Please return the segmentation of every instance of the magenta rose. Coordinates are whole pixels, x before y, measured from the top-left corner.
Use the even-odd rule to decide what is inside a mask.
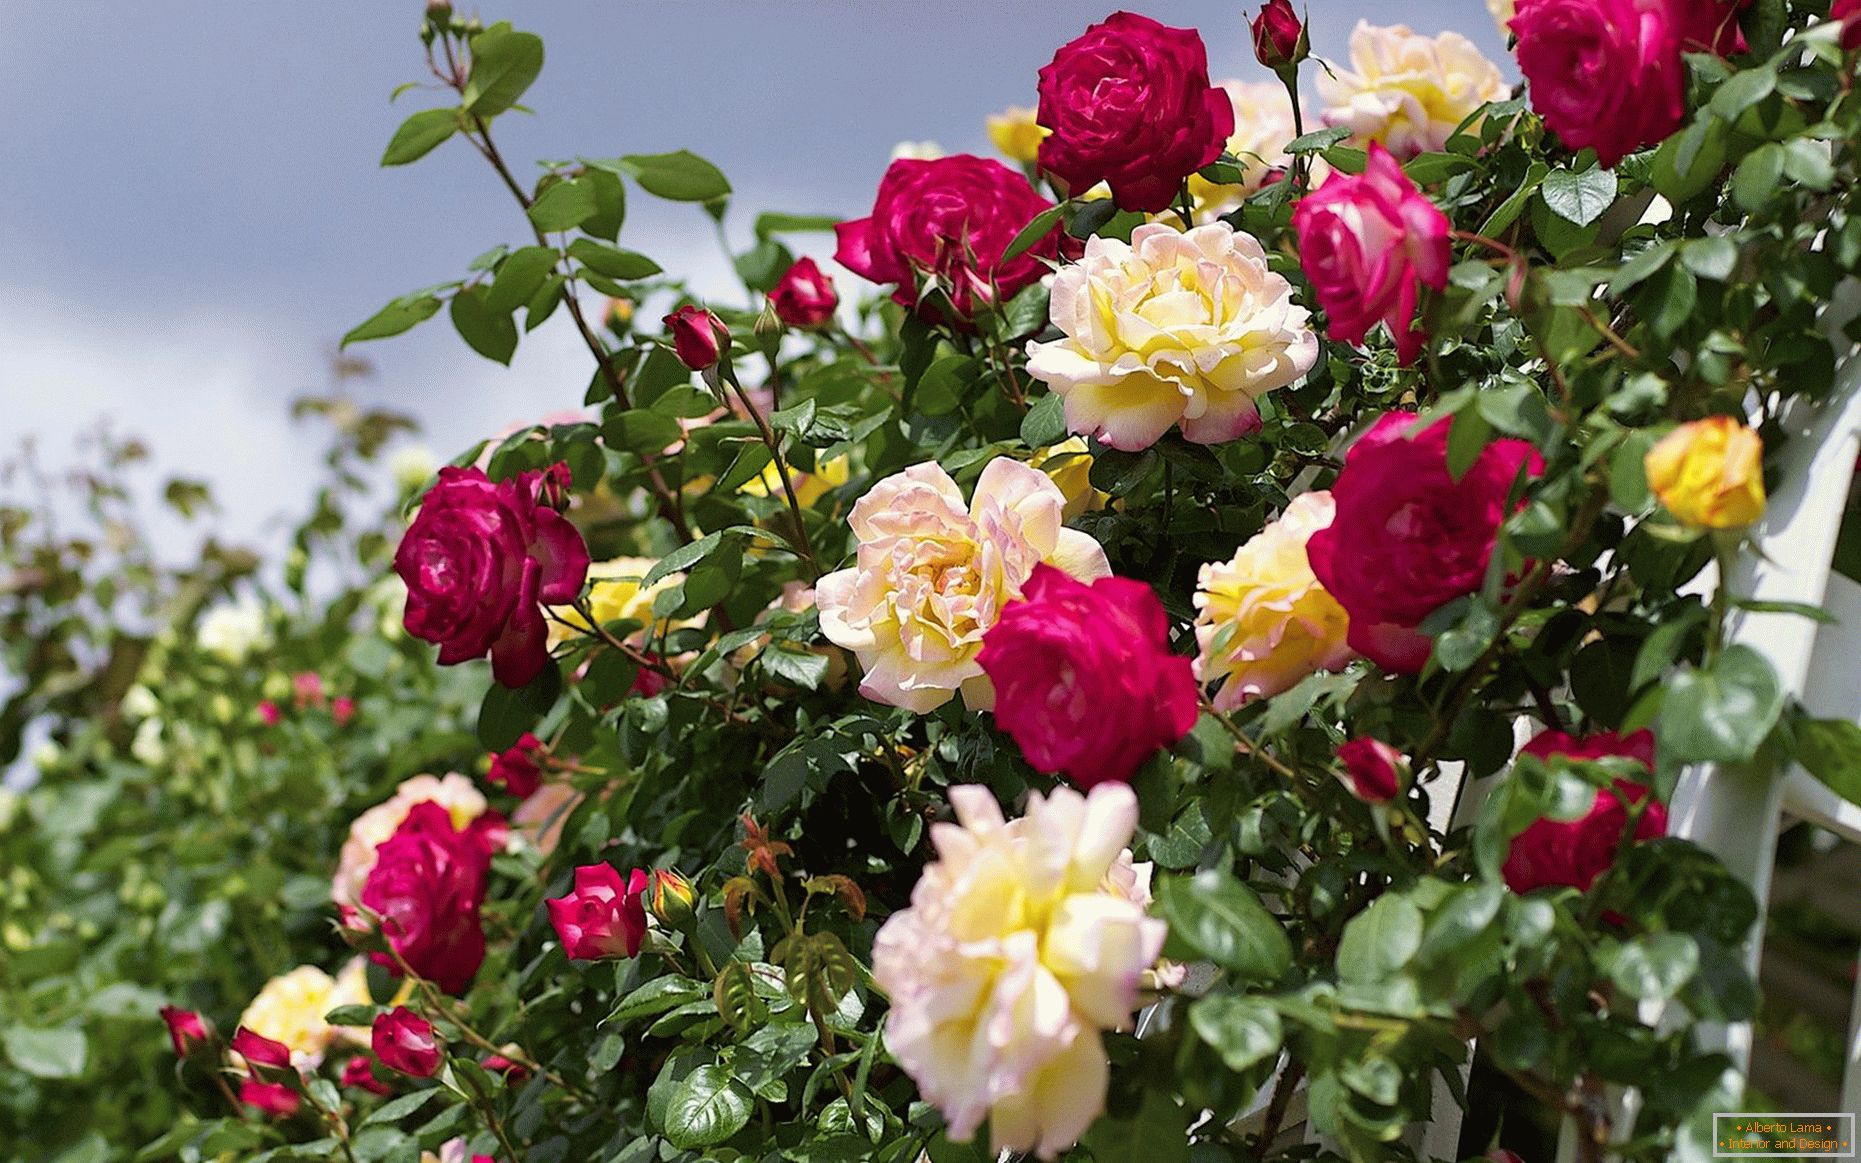
[[[448,809],[431,800],[414,805],[393,836],[376,847],[376,859],[361,893],[361,906],[379,917],[381,930],[394,954],[373,953],[371,958],[398,975],[400,963],[451,994],[464,991],[484,959],[486,945],[479,914],[492,855],[507,830],[497,813],[485,812],[463,831],[455,830]]]
[[[503,786],[510,794],[519,798],[526,798],[535,792],[541,783],[541,769],[539,758],[545,749],[542,743],[533,733],[525,732],[512,747],[493,756],[487,778],[488,783]]]
[[[1835,0],[1831,6],[1830,19],[1842,22],[1841,42],[1844,49],[1851,51],[1861,46],[1861,0]]]
[[[1514,839],[1501,873],[1510,889],[1521,894],[1546,886],[1569,886],[1585,892],[1613,863],[1629,819],[1629,805],[1638,804],[1649,795],[1645,785],[1619,777],[1610,789],[1598,789],[1590,810],[1575,822],[1538,819]],[[1520,753],[1547,759],[1557,754],[1584,761],[1616,756],[1632,759],[1651,772],[1654,746],[1653,736],[1645,730],[1623,737],[1608,732],[1579,739],[1557,731],[1545,731],[1526,744]],[[1668,817],[1664,806],[1653,801],[1642,813],[1633,835],[1637,842],[1665,835]]]
[[[1250,24],[1256,58],[1263,66],[1276,71],[1298,63],[1308,54],[1309,44],[1304,26],[1289,0],[1270,0]]]
[[[567,896],[546,900],[550,919],[570,960],[592,960],[637,956],[647,930],[644,895],[649,881],[646,871],[634,868],[625,882],[611,865],[600,864],[577,867],[574,874],[574,888]]]
[[[1405,367],[1419,355],[1427,335],[1414,323],[1422,287],[1445,288],[1450,264],[1450,221],[1412,182],[1389,152],[1374,141],[1369,147],[1366,170],[1360,175],[1333,174],[1319,189],[1299,200],[1293,215],[1302,266],[1327,317],[1330,337],[1341,342],[1361,345],[1377,322],[1385,325],[1395,341],[1399,360]]]
[[[813,259],[804,257],[792,264],[768,295],[771,308],[782,323],[791,328],[808,329],[821,327],[832,319],[839,301],[832,280],[821,271]]]
[[[1072,195],[1080,195],[1101,181],[1108,183],[1118,208],[1152,213],[1167,210],[1177,198],[1186,177],[1218,158],[1234,128],[1233,103],[1224,90],[1210,83],[1205,46],[1195,30],[1173,28],[1132,12],[1117,12],[1060,49],[1039,73],[1037,122],[1051,132],[1039,143],[1038,166],[1062,181]]]
[[[1379,804],[1393,800],[1401,791],[1406,763],[1402,754],[1389,744],[1374,738],[1366,736],[1353,739],[1340,746],[1337,753],[1345,768],[1345,781],[1354,796],[1368,803]]]
[[[443,1046],[432,1024],[404,1006],[397,1007],[377,1016],[372,1026],[371,1045],[376,1057],[387,1067],[400,1073],[419,1078],[431,1077],[437,1073],[444,1057]]]
[[[392,1088],[375,1076],[371,1058],[366,1055],[354,1055],[346,1061],[340,1076],[341,1086],[356,1088],[378,1095],[384,1096],[392,1093]]]
[[[728,328],[714,313],[693,304],[685,304],[666,316],[662,321],[673,339],[675,354],[691,370],[703,371],[718,363],[730,337]]]
[[[490,654],[495,680],[508,687],[522,687],[535,678],[548,662],[547,629],[538,604],[568,604],[580,595],[590,558],[579,530],[539,497],[545,474],[533,470],[493,484],[479,468],[444,467],[395,554],[394,568],[409,590],[404,621],[410,635],[439,645],[439,663],[450,666]]]
[[[242,1057],[251,1069],[288,1069],[291,1065],[290,1049],[284,1043],[261,1035],[241,1025],[236,1030],[231,1042],[231,1049]]]
[[[994,685],[996,724],[1017,741],[1029,763],[1042,772],[1062,774],[1084,788],[1106,781],[1124,781],[1153,753],[1178,741],[1195,723],[1198,699],[1190,660],[1169,650],[1169,620],[1161,603],[1147,583],[1108,576],[1088,585],[1053,567],[1037,564],[1019,600],[1009,603],[986,635],[977,660]]]
[[[1344,466],[1331,490],[1337,513],[1331,524],[1313,534],[1306,549],[1314,575],[1349,615],[1348,645],[1392,673],[1416,673],[1426,663],[1432,642],[1415,628],[1438,607],[1481,588],[1501,523],[1509,514],[1507,498],[1522,465],[1532,477],[1542,472],[1543,458],[1527,442],[1509,438],[1493,441],[1458,481],[1448,471],[1447,444],[1452,419],[1436,421],[1411,439],[1405,435],[1418,418],[1404,411],[1382,415],[1346,454]]]
[[[894,300],[932,319],[961,323],[992,302],[1005,300],[1042,277],[1049,268],[1041,261],[1058,255],[1057,227],[1022,254],[1004,262],[1002,255],[1021,230],[1051,206],[1020,173],[1000,163],[966,154],[931,160],[900,159],[891,163],[880,183],[871,216],[838,224],[836,261],[872,282],[897,284]],[[941,290],[959,318],[948,320],[930,286]]]
[[[169,1005],[161,1007],[159,1013],[168,1030],[175,1054],[179,1058],[186,1058],[194,1049],[207,1043],[211,1036],[204,1018],[197,1012]]]

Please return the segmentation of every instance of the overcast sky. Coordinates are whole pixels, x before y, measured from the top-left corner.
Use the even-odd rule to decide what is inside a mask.
[[[225,532],[258,537],[269,515],[303,507],[319,444],[287,419],[290,398],[323,385],[326,354],[343,332],[397,293],[459,276],[476,253],[525,238],[522,216],[474,152],[455,140],[414,166],[384,171],[375,164],[393,128],[425,98],[386,99],[395,84],[422,77],[418,0],[347,0],[318,4],[177,0],[135,5],[87,0],[3,0],[0,12],[0,298],[0,453],[32,433],[54,452],[102,415],[151,441],[162,468],[211,479],[223,495]],[[539,32],[548,46],[544,74],[524,100],[538,115],[508,114],[496,127],[503,153],[525,175],[531,158],[691,149],[720,164],[737,189],[731,223],[740,238],[759,209],[863,215],[895,142],[915,139],[986,154],[985,114],[1034,99],[1035,73],[1057,47],[1112,10],[1105,5],[1049,0],[553,0],[484,6],[481,14]],[[407,336],[361,347],[379,373],[356,392],[414,414],[427,429],[422,441],[447,456],[484,434],[578,403],[592,364],[560,317],[527,338],[508,371],[466,350],[441,316]],[[1503,46],[1480,0],[1310,0],[1314,42],[1320,53],[1340,53],[1354,21],[1402,19],[1420,31],[1461,30],[1504,64]],[[633,196],[622,241],[719,295],[731,286],[708,220],[696,209]],[[1151,0],[1141,12],[1202,31],[1217,78],[1263,76],[1251,57],[1241,4],[1208,0]]]

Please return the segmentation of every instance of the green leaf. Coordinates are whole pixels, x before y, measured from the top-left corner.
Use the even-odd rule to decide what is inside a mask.
[[[581,229],[589,235],[612,241],[616,239],[625,219],[626,207],[625,185],[618,173],[603,167],[590,165],[581,178],[594,188],[597,206],[596,212],[581,223]]]
[[[1048,235],[1066,211],[1070,203],[1063,203],[1045,209],[1019,231],[1004,251],[1000,262],[1004,263],[1024,253]]]
[[[1614,171],[1598,167],[1579,173],[1559,168],[1547,174],[1539,188],[1540,195],[1554,214],[1579,227],[1586,227],[1597,221],[1614,202],[1619,187]]]
[[[1797,760],[1806,771],[1840,797],[1852,803],[1861,804],[1861,727],[1851,721],[1828,719],[1819,720],[1803,718],[1796,723]]]
[[[594,184],[586,179],[568,179],[555,182],[542,191],[529,208],[528,215],[537,229],[548,232],[563,231],[575,228],[596,214],[599,209],[599,201]]]
[[[1143,1092],[1142,1104],[1133,1117],[1123,1118],[1109,1113],[1092,1124],[1083,1141],[1094,1159],[1104,1161],[1142,1161],[1146,1163],[1189,1163],[1191,1155],[1188,1131],[1188,1112],[1164,1089],[1149,1086]]]
[[[453,135],[459,127],[459,111],[453,108],[425,110],[415,113],[405,120],[392,137],[380,161],[383,167],[408,164],[424,156]]]
[[[1726,122],[1734,122],[1747,109],[1769,96],[1776,87],[1776,73],[1768,68],[1753,68],[1736,72],[1715,91],[1709,104],[1711,112]]]
[[[415,1113],[446,1092],[441,1088],[430,1088],[402,1095],[388,1101],[370,1115],[366,1121],[370,1124],[380,1124],[398,1121]]]
[[[699,1066],[677,1084],[668,1101],[664,1117],[666,1138],[675,1147],[685,1150],[714,1146],[725,1141],[748,1123],[754,1096],[721,1065]]]
[[[703,158],[684,150],[652,155],[628,155],[620,159],[622,165],[646,191],[662,198],[675,201],[706,202],[728,196],[732,191],[729,182],[717,167]]]
[[[764,670],[777,681],[808,690],[816,690],[827,674],[831,659],[827,656],[810,651],[794,650],[776,646],[764,651],[759,660]]]
[[[508,25],[496,25],[472,40],[472,62],[470,75],[462,95],[464,108],[476,117],[487,119],[497,116],[515,104],[540,73],[544,59],[544,44],[535,34],[510,30]]]
[[[346,333],[340,342],[343,347],[355,342],[389,337],[403,333],[437,313],[444,303],[438,296],[429,292],[422,292],[395,299],[367,320]]]
[[[74,1028],[35,1028],[10,1024],[0,1035],[0,1047],[16,1068],[30,1076],[43,1079],[71,1079],[80,1077],[84,1072],[87,1060],[87,1042],[83,1030]]]
[[[1740,249],[1735,239],[1725,236],[1709,236],[1688,241],[1681,247],[1680,256],[1684,265],[1700,278],[1723,282],[1729,279],[1736,267]]]
[[[1036,401],[1023,418],[1020,427],[1020,438],[1031,448],[1040,449],[1062,441],[1067,433],[1064,415],[1064,399],[1055,392],[1042,397]]]
[[[450,314],[456,330],[469,346],[486,358],[508,366],[518,344],[518,331],[509,311],[497,311],[489,305],[489,288],[482,285],[461,290],[452,300]]]
[[[702,983],[678,976],[664,976],[650,979],[620,1000],[604,1020],[603,1024],[616,1023],[659,1014],[704,997],[708,991]]]
[[[1265,999],[1227,994],[1217,994],[1198,999],[1190,1009],[1191,1026],[1200,1039],[1218,1052],[1225,1064],[1233,1071],[1242,1072],[1278,1053],[1284,1039],[1279,1013]]]
[[[484,296],[484,306],[490,311],[508,313],[527,305],[536,295],[559,260],[559,253],[551,247],[530,246],[517,249],[503,258],[496,267],[494,283]]]
[[[1423,939],[1424,921],[1420,909],[1405,897],[1391,893],[1380,897],[1345,926],[1337,955],[1338,972],[1343,980],[1368,984],[1380,981],[1406,965],[1419,951]]]
[[[1292,963],[1291,940],[1276,918],[1266,910],[1253,890],[1222,869],[1208,869],[1191,878],[1171,878],[1162,887],[1160,912],[1170,927],[1170,943],[1235,972],[1242,980],[1271,981],[1283,975]]]
[[[1783,148],[1775,142],[1762,144],[1743,158],[1735,171],[1731,185],[1734,199],[1740,207],[1749,212],[1756,212],[1766,204],[1776,189],[1783,173],[1785,157]]]
[[[598,273],[615,279],[626,280],[645,278],[662,272],[660,265],[646,256],[591,239],[581,238],[571,243],[568,249],[570,255]]]
[[[1662,753],[1682,762],[1743,762],[1753,757],[1775,724],[1784,706],[1784,693],[1770,664],[1752,648],[1739,644],[1728,647],[1709,668],[1683,670],[1668,679],[1655,733]]]
[[[1693,938],[1685,933],[1665,932],[1635,939],[1619,946],[1610,960],[1609,971],[1611,980],[1628,995],[1640,1000],[1663,1001],[1673,996],[1693,977],[1699,967],[1699,949]]]
[[[561,669],[552,661],[526,686],[513,689],[494,682],[489,686],[481,703],[476,732],[479,741],[488,752],[500,752],[511,748],[523,733],[532,729],[554,706],[562,690]]]
[[[811,214],[798,214],[775,212],[766,212],[758,215],[753,229],[760,239],[783,233],[831,232],[843,221],[839,215]]]
[[[1350,128],[1342,126],[1336,126],[1320,130],[1316,130],[1297,137],[1287,144],[1284,151],[1290,155],[1321,152],[1347,139],[1351,134]]]

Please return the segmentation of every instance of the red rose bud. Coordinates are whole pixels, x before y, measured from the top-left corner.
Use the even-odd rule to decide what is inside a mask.
[[[360,1089],[378,1095],[386,1095],[392,1092],[391,1088],[375,1076],[371,1060],[367,1055],[355,1055],[347,1061],[342,1072],[340,1080],[342,1086]]]
[[[182,1058],[187,1057],[191,1051],[207,1042],[211,1037],[205,1021],[199,1013],[173,1006],[162,1006],[159,1013],[167,1027],[176,1056]]]
[[[348,696],[339,696],[331,701],[330,711],[332,719],[337,727],[345,727],[354,719],[357,707],[354,699]]]
[[[1306,29],[1288,0],[1270,0],[1252,22],[1251,29],[1256,57],[1263,66],[1275,71],[1295,66],[1309,55],[1309,39]]]
[[[1338,756],[1345,766],[1345,783],[1356,797],[1368,803],[1377,804],[1389,802],[1399,794],[1407,779],[1407,764],[1401,753],[1385,742],[1367,736],[1350,740],[1338,748]]]
[[[533,733],[525,732],[511,748],[493,757],[487,779],[493,785],[501,785],[511,794],[519,798],[526,798],[535,792],[541,783],[541,770],[539,758],[543,752],[543,744]]]
[[[794,263],[767,296],[777,317],[788,327],[800,329],[818,328],[831,320],[839,301],[832,280],[822,272],[811,258],[804,257]]]
[[[256,706],[256,712],[262,724],[268,727],[275,727],[282,721],[282,713],[275,703],[269,700],[261,700]]]
[[[729,330],[715,314],[694,304],[686,304],[665,317],[663,323],[671,334],[676,355],[689,369],[703,371],[716,365],[729,341]]]
[[[650,876],[650,898],[653,915],[664,924],[675,929],[681,928],[690,921],[694,914],[695,893],[690,883],[677,872],[669,870],[655,870]]]
[[[377,1016],[372,1027],[371,1046],[382,1064],[393,1070],[417,1078],[431,1077],[437,1073],[444,1056],[443,1047],[432,1025],[405,1007],[401,1006]]]
[[[240,1102],[274,1117],[287,1119],[297,1113],[301,1099],[288,1084],[263,1082],[253,1078],[248,1078],[242,1082],[239,1093]]]
[[[643,896],[649,879],[646,872],[634,868],[624,884],[613,866],[601,864],[577,867],[574,874],[574,889],[567,896],[546,900],[549,916],[569,960],[595,960],[636,956],[643,942],[647,925]]]
[[[288,1069],[291,1065],[290,1049],[283,1043],[260,1035],[242,1025],[236,1031],[231,1043],[232,1050],[241,1056],[252,1069]]]
[[[528,1068],[500,1054],[493,1054],[486,1057],[480,1065],[489,1073],[502,1075],[508,1083],[514,1084],[521,1082],[529,1076]]]

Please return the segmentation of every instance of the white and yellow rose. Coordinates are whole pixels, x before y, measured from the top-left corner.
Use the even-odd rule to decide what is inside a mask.
[[[1356,143],[1378,142],[1399,158],[1442,149],[1455,128],[1483,105],[1509,97],[1510,91],[1497,65],[1485,58],[1468,38],[1450,31],[1433,37],[1417,34],[1405,25],[1377,26],[1359,20],[1349,41],[1350,68],[1334,63],[1317,73],[1316,83],[1324,106],[1321,116],[1327,126],[1349,128]]]

